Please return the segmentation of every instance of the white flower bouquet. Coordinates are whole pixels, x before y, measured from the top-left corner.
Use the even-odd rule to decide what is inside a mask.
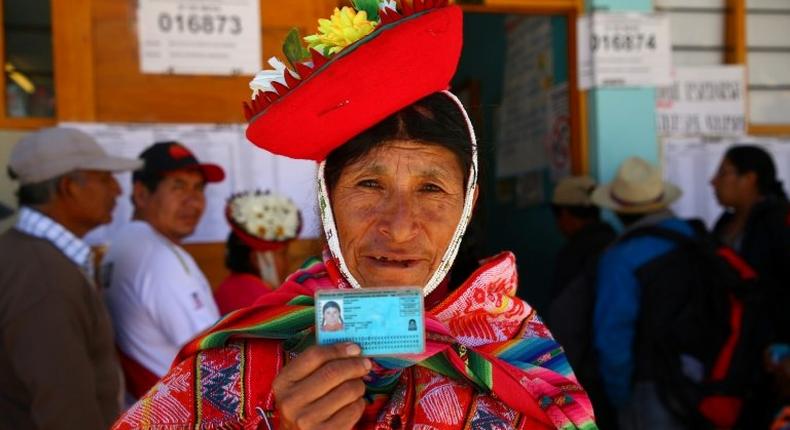
[[[226,210],[226,215],[232,227],[244,239],[256,241],[256,248],[276,248],[278,244],[287,242],[297,238],[301,229],[301,215],[296,205],[288,198],[265,191],[255,191],[235,194],[229,199]]]

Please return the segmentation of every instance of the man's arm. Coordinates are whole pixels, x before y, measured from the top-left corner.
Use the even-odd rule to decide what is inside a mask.
[[[606,393],[614,405],[620,407],[624,405],[630,397],[631,385],[634,369],[634,361],[633,346],[638,315],[640,294],[638,281],[620,254],[619,249],[614,249],[604,254],[598,268],[597,295],[594,313],[594,343],[599,359],[599,369]]]

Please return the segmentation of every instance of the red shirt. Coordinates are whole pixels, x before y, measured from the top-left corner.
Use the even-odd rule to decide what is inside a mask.
[[[223,316],[235,310],[252,305],[259,297],[274,290],[274,289],[258,277],[254,275],[245,273],[232,273],[218,286],[214,293],[215,300],[220,312]]]

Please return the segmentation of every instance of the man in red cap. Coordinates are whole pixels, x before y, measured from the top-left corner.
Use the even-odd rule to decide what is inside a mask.
[[[206,203],[204,189],[206,183],[223,181],[225,175],[221,167],[213,164],[200,163],[186,147],[176,142],[159,142],[146,149],[140,157],[145,163],[143,169],[134,172],[132,198],[134,209],[133,220],[121,230],[113,240],[102,264],[102,279],[107,288],[105,298],[112,317],[127,383],[127,391],[135,397],[140,396],[166,372],[179,349],[195,335],[214,323],[220,317],[208,282],[194,260],[180,245],[183,240],[194,232],[204,211]]]

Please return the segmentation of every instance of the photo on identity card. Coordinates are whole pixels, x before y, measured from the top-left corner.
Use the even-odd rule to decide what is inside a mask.
[[[316,292],[315,299],[316,337],[318,345],[326,345],[344,342],[354,342],[362,348],[362,354],[368,356],[390,356],[423,353],[425,346],[424,312],[422,289],[417,287],[394,287],[345,290],[323,290]]]

